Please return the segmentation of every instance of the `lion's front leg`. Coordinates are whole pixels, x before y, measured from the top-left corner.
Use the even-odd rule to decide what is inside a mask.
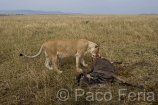
[[[88,66],[89,65],[85,63],[83,55],[81,58],[81,64],[85,67],[86,67]]]
[[[83,56],[80,55],[76,55],[76,66],[77,72],[82,72],[84,71],[80,68],[79,67],[81,61],[81,57]]]

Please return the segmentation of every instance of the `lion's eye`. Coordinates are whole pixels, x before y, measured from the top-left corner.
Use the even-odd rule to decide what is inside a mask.
[[[95,48],[98,48],[98,45],[96,45]]]

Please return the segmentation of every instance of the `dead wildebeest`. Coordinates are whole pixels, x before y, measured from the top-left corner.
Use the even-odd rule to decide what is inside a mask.
[[[113,64],[114,63],[116,62],[111,63],[109,60],[108,60],[104,58],[102,58],[99,56],[95,58],[93,58],[93,66],[91,70],[89,71],[84,72],[80,74],[79,73],[79,77],[78,75],[76,79],[76,83],[79,87],[79,85],[84,85],[99,86],[102,84],[110,83],[111,82],[116,82],[114,81],[121,83],[119,84],[123,84],[134,87],[139,87],[137,88],[143,89],[143,86],[141,85],[137,85],[129,83],[125,81],[115,74],[115,70]],[[117,63],[119,63],[118,61]]]

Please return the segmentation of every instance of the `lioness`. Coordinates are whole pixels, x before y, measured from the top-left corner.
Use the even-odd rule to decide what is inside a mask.
[[[92,56],[96,56],[99,50],[99,46],[95,43],[87,40],[85,39],[77,39],[79,40],[71,39],[55,39],[44,43],[41,47],[39,51],[36,55],[32,56],[29,56],[24,54],[20,54],[20,56],[24,56],[29,58],[33,58],[39,56],[44,49],[45,57],[46,57],[45,66],[50,70],[54,69],[55,70],[59,73],[63,73],[57,67],[57,61],[58,57],[61,58],[63,58],[71,56],[75,56],[76,58],[76,68],[78,72],[82,72],[82,69],[79,68],[80,64],[81,63],[84,67],[89,66],[85,63],[84,59],[84,55],[91,52]],[[50,66],[50,61],[52,62],[52,66]]]

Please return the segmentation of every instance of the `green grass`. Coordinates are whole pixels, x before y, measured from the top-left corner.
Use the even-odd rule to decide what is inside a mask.
[[[158,15],[28,15],[24,16],[1,16],[0,19],[0,89],[0,104],[7,105],[19,105],[23,104],[44,105],[92,105],[117,105],[154,105],[158,104],[157,96],[158,92],[158,69],[157,71],[158,65],[158,19]],[[83,38],[87,39],[96,43],[100,44],[100,54],[110,60],[119,61],[125,62],[121,65],[115,65],[116,70],[117,74],[127,81],[132,83],[141,84],[146,88],[145,92],[155,92],[155,101],[150,102],[144,101],[141,95],[141,101],[137,100],[133,102],[128,100],[127,96],[121,98],[122,100],[118,102],[118,89],[127,89],[126,94],[132,91],[136,93],[140,92],[144,92],[144,90],[140,90],[138,89],[120,85],[115,83],[110,84],[102,88],[80,87],[78,89],[83,89],[87,92],[104,92],[111,92],[113,97],[111,101],[107,102],[104,100],[99,102],[95,100],[95,101],[86,101],[86,95],[79,97],[77,101],[75,101],[75,91],[78,87],[74,86],[75,78],[79,73],[75,70],[75,59],[70,57],[71,58],[59,59],[59,68],[64,71],[62,74],[58,74],[54,71],[48,71],[44,65],[45,60],[44,53],[39,57],[34,59],[30,59],[19,57],[19,53],[24,53],[28,55],[33,55],[38,52],[40,47],[44,42],[55,38],[78,39]],[[57,91],[63,88],[67,89],[70,93],[70,98],[66,101],[62,102],[56,97]],[[87,68],[82,68],[85,70],[90,69],[92,65],[90,55],[86,55],[86,61],[90,66]]]

